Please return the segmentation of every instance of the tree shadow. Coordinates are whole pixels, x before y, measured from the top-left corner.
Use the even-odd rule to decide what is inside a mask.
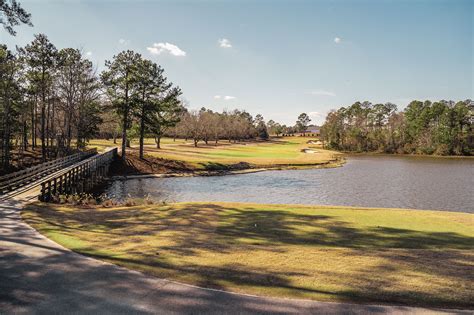
[[[60,313],[117,314],[145,314],[168,313],[191,314],[285,314],[290,313],[309,314],[317,312],[342,312],[356,309],[383,312],[388,308],[381,306],[360,306],[267,298],[262,298],[201,289],[143,275],[143,274],[91,259],[62,248],[48,240],[20,221],[17,211],[13,205],[12,208],[2,207],[0,213],[0,296],[0,308],[2,313]],[[212,282],[205,279],[200,284],[219,287],[219,275],[228,274],[232,281],[241,281],[251,284],[257,283],[263,279],[281,286],[292,286],[280,275],[272,275],[259,270],[248,273],[242,265],[237,268],[233,265],[214,269],[210,267],[202,271],[211,273]],[[137,263],[136,261],[113,257],[112,261],[118,264]],[[200,266],[190,265],[182,268],[182,272],[197,272]],[[162,268],[176,268],[165,261],[157,261]],[[111,261],[110,257],[90,254],[90,256]]]
[[[92,248],[81,249],[81,253],[148,272],[158,272],[158,276],[174,275],[171,271],[198,279],[197,284],[213,288],[240,287],[244,286],[276,288],[291,291],[291,295],[320,294],[342,301],[375,302],[447,307],[473,307],[472,292],[465,287],[474,282],[473,250],[474,238],[452,232],[434,232],[384,227],[356,227],[337,216],[295,213],[271,208],[266,209],[247,207],[243,209],[225,205],[201,203],[197,204],[186,204],[181,207],[165,206],[158,209],[156,205],[146,208],[122,208],[104,212],[93,209],[82,209],[58,213],[46,207],[39,207],[35,210],[41,217],[40,221],[53,222],[62,233],[74,235],[76,230],[89,231],[93,228],[95,232],[110,235],[114,239],[107,242],[110,248],[119,248],[124,239],[137,236],[166,237],[173,241],[168,244],[162,245],[153,252],[137,252],[128,258],[100,254]],[[362,268],[348,277],[344,270],[324,271],[336,283],[343,283],[347,289],[331,292],[318,286],[308,287],[295,285],[290,278],[311,276],[293,271],[287,272],[254,268],[241,262],[216,266],[192,264],[181,265],[166,260],[168,254],[191,258],[200,255],[204,252],[220,254],[259,251],[285,253],[291,245],[307,247],[309,251],[324,248],[328,250],[345,250],[344,255],[355,258],[364,257],[377,259],[377,265],[367,268]],[[453,281],[465,289],[446,287],[442,290],[450,294],[435,295],[416,288],[410,289],[406,285],[397,291],[389,290],[399,284],[397,265],[407,266],[407,270],[416,270],[420,268],[430,281],[440,281],[441,288],[446,281]]]

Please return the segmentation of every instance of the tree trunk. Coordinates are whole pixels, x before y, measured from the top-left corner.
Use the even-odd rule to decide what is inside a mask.
[[[198,141],[200,140],[194,139],[194,146],[197,147],[198,147]]]
[[[160,146],[161,140],[161,136],[155,136],[155,140],[156,146],[157,149],[161,149],[161,144]]]
[[[55,131],[54,118],[55,120],[55,109],[54,98],[51,108],[52,106],[52,111],[50,125],[50,135],[51,141],[50,139],[51,150],[55,144],[54,143],[54,139],[56,139],[56,148],[59,149],[58,147],[59,145],[57,142],[57,134]],[[55,157],[57,157],[59,152],[58,151],[60,150],[56,150]]]
[[[45,162],[46,160],[46,152],[45,133],[45,119],[46,119],[45,115],[46,107],[45,109],[45,105],[43,102],[41,109],[41,143],[42,157],[42,161]]]
[[[126,85],[125,92],[125,109],[123,114],[122,131],[122,159],[125,160],[126,158],[127,137],[128,117],[128,85]]]
[[[144,119],[145,113],[143,107],[140,121],[140,127],[139,146],[139,157],[140,159],[144,159],[144,143],[145,125]]]
[[[72,110],[70,110],[67,116],[68,116],[67,123],[67,148],[69,151],[70,147],[72,138],[72,122],[71,124],[72,118]]]
[[[122,149],[122,159],[125,160],[126,158],[127,137],[127,131],[126,133],[127,123],[128,125],[127,117],[128,115],[124,113],[123,116],[122,129],[122,145],[121,143]]]
[[[23,149],[26,151],[28,147],[28,140],[27,127],[27,123],[26,118],[23,123]]]
[[[36,147],[36,103],[37,97],[35,94],[35,100],[33,104],[32,103],[31,114],[31,131],[32,145],[32,149],[35,149]]]
[[[9,96],[9,92],[8,94],[9,89],[8,84],[5,90],[6,90],[5,100],[6,100],[5,104],[3,122],[2,121],[3,127],[2,151],[4,151],[1,153],[2,157],[2,166],[6,171],[9,167],[10,163],[10,124],[8,120],[9,119],[10,103]]]
[[[46,129],[45,133],[46,141],[46,151],[48,159],[50,156],[50,116],[50,103],[48,99],[48,103],[46,109]]]

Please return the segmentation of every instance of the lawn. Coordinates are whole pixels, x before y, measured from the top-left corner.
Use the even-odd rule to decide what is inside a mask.
[[[153,275],[202,286],[252,294],[331,301],[343,301],[402,304],[428,306],[473,308],[474,254],[474,215],[462,213],[390,209],[374,209],[326,206],[270,205],[235,203],[177,203],[168,205],[150,205],[125,208],[104,208],[82,209],[50,204],[32,204],[24,210],[23,218],[47,237],[77,252]]]
[[[285,167],[289,166],[298,167],[323,165],[334,161],[339,154],[334,151],[325,150],[320,147],[306,143],[312,138],[298,137],[288,137],[284,138],[276,138],[267,142],[247,142],[232,144],[226,141],[222,141],[217,145],[210,142],[208,146],[201,142],[198,147],[194,147],[192,141],[186,141],[182,139],[173,140],[168,138],[163,139],[161,145],[162,149],[156,149],[152,139],[146,139],[145,143],[146,145],[145,151],[150,160],[154,158],[159,158],[176,161],[184,163],[183,167],[188,169],[199,170],[225,169],[236,165],[240,166],[244,163],[250,167]],[[113,145],[112,141],[100,140],[92,140],[89,145],[91,147],[96,147],[100,150]],[[132,144],[130,151],[136,154],[138,144],[135,140]],[[309,154],[301,151],[306,148],[312,148],[318,152]]]

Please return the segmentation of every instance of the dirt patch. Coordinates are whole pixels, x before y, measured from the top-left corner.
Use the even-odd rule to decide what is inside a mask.
[[[139,158],[138,153],[131,151],[133,152],[127,152],[126,160],[118,159],[111,164],[110,173],[111,176],[121,175],[124,176],[130,175],[149,174],[185,173],[191,173],[194,171],[185,162],[165,159],[147,155],[142,159]]]

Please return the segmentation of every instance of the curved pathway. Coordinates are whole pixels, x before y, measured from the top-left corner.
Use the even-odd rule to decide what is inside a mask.
[[[245,314],[286,314],[290,313],[307,314],[352,314],[385,313],[401,314],[464,313],[455,311],[397,306],[363,305],[343,303],[334,303],[251,296],[201,288],[156,278],[80,255],[64,248],[43,236],[21,220],[20,213],[23,204],[36,195],[30,191],[0,205],[0,314],[52,314],[75,313],[100,314]]]

